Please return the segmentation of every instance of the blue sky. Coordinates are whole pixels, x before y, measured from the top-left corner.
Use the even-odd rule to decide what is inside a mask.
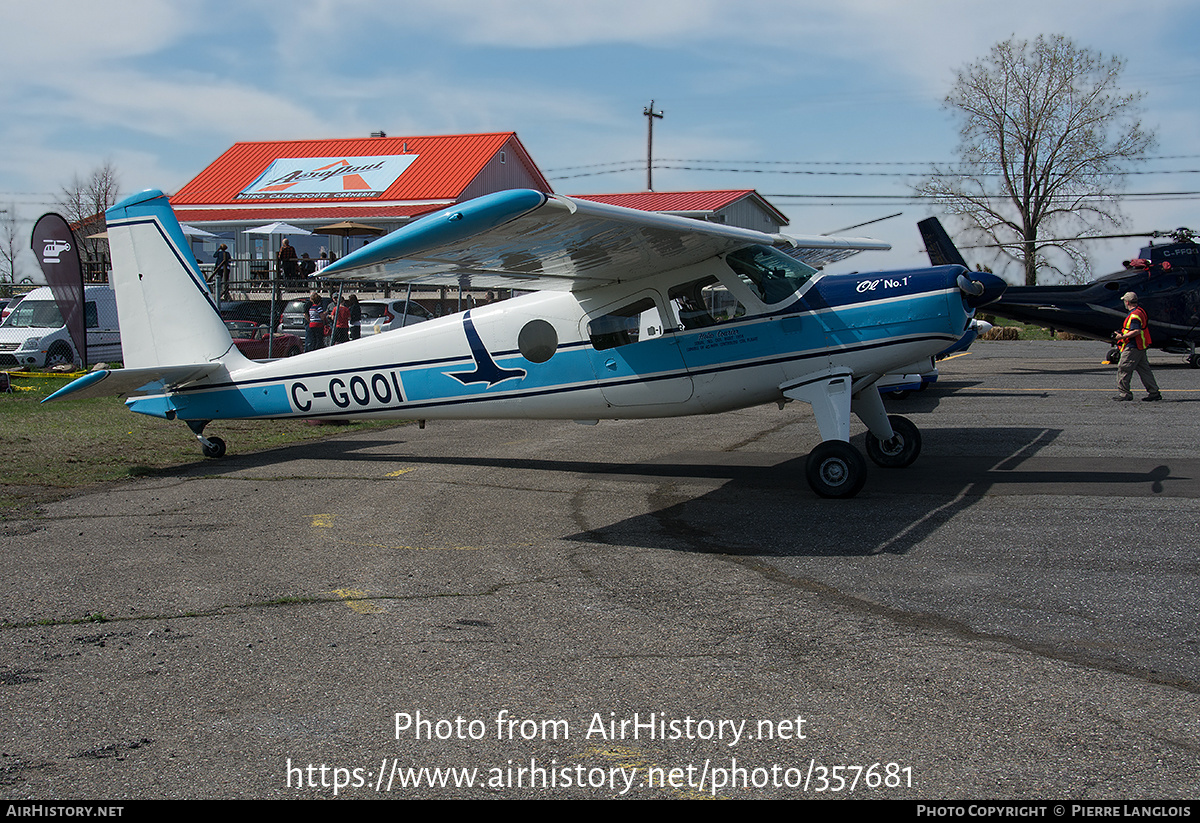
[[[958,132],[952,115],[940,106],[957,70],[1011,35],[1064,34],[1083,46],[1126,58],[1125,89],[1144,92],[1144,123],[1159,131],[1158,157],[1141,168],[1174,173],[1131,177],[1129,191],[1200,191],[1200,143],[1200,5],[1182,0],[954,2],[947,0],[809,2],[805,0],[596,0],[445,0],[441,3],[338,0],[160,2],[156,0],[4,2],[0,9],[0,79],[0,204],[29,222],[51,207],[62,186],[109,160],[119,171],[123,194],[151,187],[174,192],[236,141],[360,136],[381,129],[394,136],[515,130],[559,194],[635,191],[645,188],[646,118],[641,114],[652,98],[665,117],[655,123],[655,157],[678,167],[655,170],[654,189],[756,188],[790,217],[792,234],[822,233],[901,211],[904,215],[855,232],[893,242],[895,251],[855,257],[855,269],[924,264],[914,222],[934,212],[928,205],[790,198],[794,195],[904,195],[929,162],[952,160]],[[1141,200],[1126,203],[1127,231],[1200,225],[1200,199]],[[1101,273],[1134,252],[1136,240],[1095,251]],[[29,255],[19,273],[36,273]]]

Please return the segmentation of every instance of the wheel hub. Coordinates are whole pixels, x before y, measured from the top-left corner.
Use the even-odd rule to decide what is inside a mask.
[[[839,485],[845,481],[849,472],[846,463],[838,459],[829,459],[822,464],[821,469],[821,475],[824,481],[831,485]]]

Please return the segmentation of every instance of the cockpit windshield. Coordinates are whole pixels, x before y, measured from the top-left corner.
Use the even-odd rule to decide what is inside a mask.
[[[813,268],[772,247],[763,245],[754,245],[729,253],[726,257],[726,263],[745,283],[751,287],[764,303],[770,305],[781,302],[796,293],[817,271]]]

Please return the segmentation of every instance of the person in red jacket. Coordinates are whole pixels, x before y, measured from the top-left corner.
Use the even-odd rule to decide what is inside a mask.
[[[1120,332],[1114,335],[1114,339],[1121,346],[1121,353],[1118,365],[1118,394],[1111,399],[1118,401],[1128,401],[1133,399],[1131,388],[1132,376],[1135,370],[1147,392],[1144,401],[1155,401],[1162,400],[1160,390],[1149,365],[1147,351],[1151,343],[1147,313],[1138,304],[1138,295],[1133,292],[1127,292],[1122,298],[1128,313]]]
[[[346,298],[339,297],[334,308],[330,312],[333,328],[332,344],[344,343],[349,341],[351,312],[347,302]]]

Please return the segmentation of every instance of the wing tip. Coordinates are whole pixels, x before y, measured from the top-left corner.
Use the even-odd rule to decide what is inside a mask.
[[[111,370],[105,369],[91,372],[78,378],[45,398],[40,403],[46,403],[63,399],[82,390],[93,387],[105,379],[111,374]]]

